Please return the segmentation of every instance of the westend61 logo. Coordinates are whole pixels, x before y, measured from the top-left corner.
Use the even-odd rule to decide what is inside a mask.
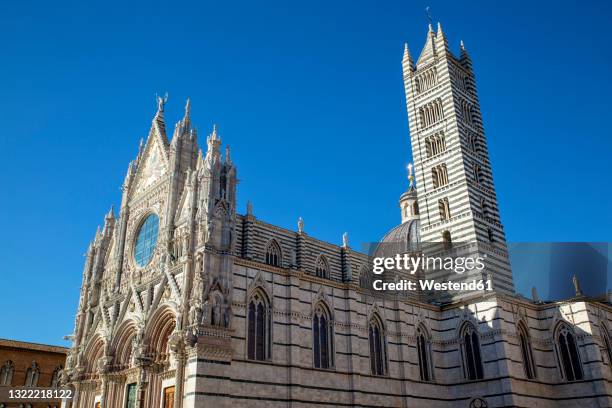
[[[427,271],[463,273],[473,271],[483,271],[485,267],[485,258],[479,257],[459,256],[455,257],[417,256],[405,254],[397,254],[390,257],[374,257],[372,272],[376,275],[380,275],[386,272],[402,272],[414,275],[420,271],[426,273]],[[389,290],[394,291],[415,290],[420,289],[424,291],[457,291],[492,290],[491,281],[483,279],[464,282],[454,282],[450,280],[439,282],[432,279],[418,279],[418,286],[415,280],[402,279],[398,281],[386,282],[381,279],[372,281],[372,289],[379,291]]]

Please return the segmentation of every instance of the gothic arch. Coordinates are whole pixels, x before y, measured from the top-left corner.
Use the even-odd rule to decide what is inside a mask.
[[[369,347],[371,372],[374,375],[386,375],[388,371],[387,340],[387,333],[384,322],[377,310],[374,310],[371,314],[369,318],[367,327]]]
[[[275,238],[271,238],[266,245],[265,250],[265,263],[272,266],[281,267],[282,269],[283,264],[283,260],[282,251],[281,247],[279,243]]]
[[[273,304],[273,298],[269,295],[272,291],[267,281],[265,280],[261,271],[258,272],[250,283],[246,295],[246,299],[247,305],[250,298],[258,291],[262,291],[269,303],[271,308]]]
[[[478,330],[478,325],[469,321],[465,321],[461,324],[459,332],[460,334],[459,341],[461,345],[463,365],[465,378],[469,380],[476,380],[484,378],[483,364],[480,343],[480,338]]]
[[[531,345],[531,338],[529,333],[528,326],[522,318],[517,321],[516,326],[517,336],[519,341],[519,345],[521,352],[525,374],[528,379],[532,379],[536,377],[536,368]]]
[[[89,374],[97,374],[98,370],[98,363],[99,359],[103,357],[106,343],[101,335],[96,333],[90,340],[85,348],[84,357],[85,372]]]
[[[168,356],[168,341],[176,327],[176,315],[172,308],[165,306],[160,306],[152,315],[145,333],[145,343],[148,347],[150,352],[155,354],[155,358],[158,360],[166,360]]]
[[[423,321],[419,323],[417,323],[415,331],[417,347],[417,354],[418,358],[420,379],[423,381],[430,381],[434,378],[433,373],[433,361],[431,349],[431,334]]]
[[[359,281],[359,286],[363,289],[372,289],[372,281],[373,283],[372,273],[368,268],[366,265],[362,265],[360,269],[359,270],[359,275],[358,277]]]
[[[134,320],[129,319],[121,323],[121,324],[117,329],[112,344],[111,349],[114,355],[114,364],[121,366],[121,369],[129,367],[131,358],[132,356],[133,342],[138,330],[138,325]]]
[[[333,367],[335,358],[334,344],[333,315],[329,306],[324,300],[319,300],[314,304],[312,315],[312,320],[313,364],[315,368],[321,368],[325,369]]]
[[[263,361],[271,359],[272,345],[272,308],[269,296],[263,287],[260,286],[255,288],[249,293],[246,305],[246,315],[247,351],[247,359]]]
[[[580,380],[584,377],[577,339],[577,337],[573,329],[572,325],[564,321],[559,321],[554,330],[554,341],[557,359],[560,371],[562,377],[568,381]]]
[[[325,278],[329,278],[330,276],[330,272],[329,263],[325,255],[322,254],[318,256],[315,266],[315,273],[317,277]]]

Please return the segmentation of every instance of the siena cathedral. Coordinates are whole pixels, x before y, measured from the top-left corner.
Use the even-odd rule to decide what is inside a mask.
[[[407,295],[368,290],[373,278],[369,255],[351,248],[346,234],[340,247],[309,236],[301,218],[293,231],[259,220],[248,203],[245,215],[236,212],[237,169],[215,128],[207,138],[205,151],[200,149],[190,115],[190,101],[169,140],[164,119],[165,98],[160,98],[146,142],[141,143],[137,157],[128,165],[118,215],[111,209],[87,250],[72,346],[62,376],[63,383],[75,388],[75,398],[62,406],[83,408],[300,407],[612,407],[612,309],[608,303],[583,296],[576,281],[576,296],[564,301],[544,302],[515,294],[503,227],[500,218],[471,59],[462,42],[459,54],[452,54],[441,26],[429,27],[423,49],[415,61],[406,44],[402,61],[414,171],[410,173],[410,184],[399,200],[401,223],[383,236],[381,242],[408,248],[420,243],[462,244],[488,259],[486,270],[453,276],[456,282],[488,278],[493,290],[454,292],[411,292]]]

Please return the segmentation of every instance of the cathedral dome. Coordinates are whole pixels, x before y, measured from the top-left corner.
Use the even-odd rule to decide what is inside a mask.
[[[385,235],[381,241],[381,243],[396,243],[415,244],[420,242],[420,235],[419,233],[420,221],[418,218],[409,220],[397,226],[392,229]]]
[[[375,253],[375,257],[392,257],[397,254],[401,254],[416,251],[420,242],[420,220],[416,218],[407,221],[391,229],[383,238],[377,246]]]

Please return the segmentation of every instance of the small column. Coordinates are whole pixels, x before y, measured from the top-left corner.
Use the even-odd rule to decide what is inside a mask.
[[[187,355],[183,349],[176,354],[177,364],[175,372],[175,387],[174,404],[173,408],[181,408],[183,404],[184,374],[187,359]]]
[[[300,270],[303,268],[303,258],[305,242],[305,234],[303,231],[304,223],[302,217],[299,217],[297,225],[298,227],[298,233],[296,241],[297,250],[296,257],[297,269]]]
[[[247,259],[253,259],[252,240],[254,233],[254,224],[256,219],[253,213],[253,207],[250,201],[247,204],[247,213],[243,221],[242,256]]]

